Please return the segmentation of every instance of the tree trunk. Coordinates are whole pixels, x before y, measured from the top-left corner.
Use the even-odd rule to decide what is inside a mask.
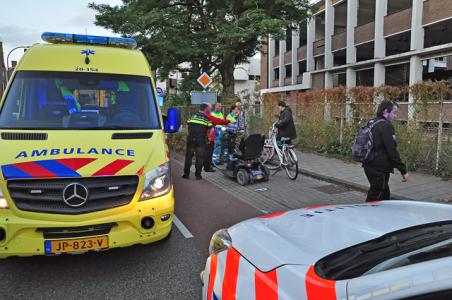
[[[234,68],[234,63],[223,63],[219,68],[219,69],[221,76],[222,83],[223,89],[221,94],[222,102],[230,102],[234,96],[235,95]]]

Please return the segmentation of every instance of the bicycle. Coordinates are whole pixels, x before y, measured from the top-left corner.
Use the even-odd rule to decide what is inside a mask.
[[[269,138],[265,140],[264,147],[261,155],[260,160],[270,170],[277,170],[284,169],[287,175],[291,180],[295,180],[298,176],[298,159],[294,150],[294,145],[286,143],[291,140],[288,138],[281,138],[281,144],[278,143],[277,136],[277,130],[274,123],[269,131]],[[275,153],[277,155],[275,158]]]

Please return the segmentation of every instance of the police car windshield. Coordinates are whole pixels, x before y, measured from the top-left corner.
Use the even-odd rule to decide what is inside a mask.
[[[110,129],[118,130],[127,129],[160,129],[160,123],[151,82],[148,77],[91,73],[51,72],[29,71],[19,71],[16,75],[1,109],[0,118],[0,128],[7,129]]]
[[[381,237],[340,251],[327,256],[318,261],[315,266],[317,274],[324,278],[332,280],[344,280],[395,268],[407,265],[435,259],[443,257],[448,257],[452,256],[452,249],[450,243],[452,239],[452,222],[439,222],[412,227],[389,233]]]

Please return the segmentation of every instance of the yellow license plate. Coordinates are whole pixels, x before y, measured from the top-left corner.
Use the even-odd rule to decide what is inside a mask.
[[[51,240],[45,241],[45,250],[46,254],[51,254],[73,252],[81,252],[90,250],[94,250],[105,249],[109,248],[108,240],[108,236],[97,236],[99,237],[94,237],[78,239],[56,240]]]

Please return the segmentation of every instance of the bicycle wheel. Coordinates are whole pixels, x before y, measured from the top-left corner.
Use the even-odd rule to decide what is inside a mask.
[[[281,163],[279,159],[279,157],[276,153],[275,149],[273,147],[272,150],[272,154],[268,160],[264,163],[263,163],[268,170],[275,170],[280,168],[281,167]]]
[[[287,175],[291,180],[295,180],[298,176],[298,159],[293,149],[287,149],[287,147],[284,153],[285,158],[285,162],[283,165]]]
[[[259,159],[262,164],[264,164],[271,160],[273,157],[275,153],[274,147],[272,146],[264,146],[263,150],[262,151],[261,155]]]
[[[221,170],[225,170],[227,165],[228,151],[227,149],[223,149],[224,153],[223,154],[223,162],[221,162],[221,146],[218,146],[214,148],[214,149],[212,157],[212,162],[213,166]]]

